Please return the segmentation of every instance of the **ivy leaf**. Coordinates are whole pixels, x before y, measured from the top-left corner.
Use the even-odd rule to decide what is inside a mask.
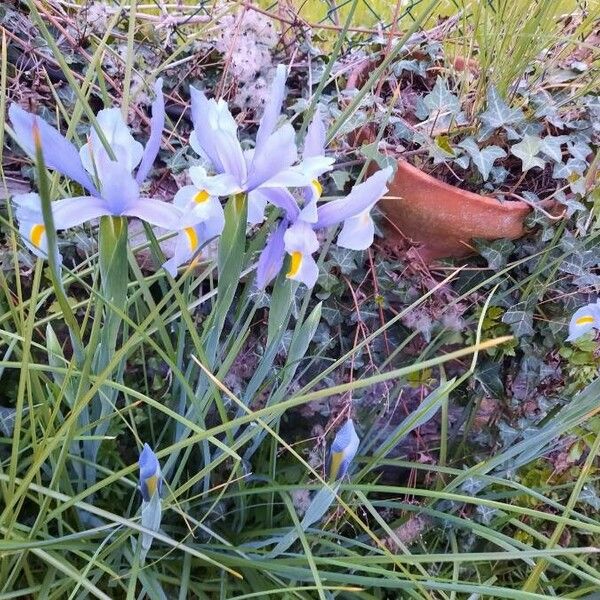
[[[585,205],[576,199],[570,196],[571,195],[567,196],[563,191],[559,191],[554,194],[554,199],[566,208],[566,216],[570,218],[574,214],[577,212],[583,212],[587,210]]]
[[[429,112],[430,117],[440,113],[449,113],[453,114],[460,111],[460,100],[449,89],[446,80],[439,75],[432,91],[423,98],[423,102]]]
[[[551,124],[560,129],[561,129],[566,125],[559,113],[557,105],[553,97],[547,91],[541,90],[531,96],[531,100],[536,110],[534,116],[540,119],[544,118]]]
[[[436,136],[435,142],[437,146],[438,146],[448,154],[453,157],[455,154],[454,150],[451,145],[448,136],[444,135]]]
[[[560,271],[571,274],[577,277],[582,277],[590,272],[598,263],[598,256],[592,251],[585,251],[577,250],[565,258],[559,266]]]
[[[552,177],[555,179],[567,179],[573,175],[573,174],[582,175],[587,167],[587,163],[579,159],[571,158],[565,163],[557,163],[554,167]]]
[[[339,247],[332,247],[330,251],[331,258],[332,258],[335,265],[340,269],[343,274],[347,275],[353,272],[358,267],[357,260],[357,256],[359,253],[355,251],[346,249]]]
[[[501,320],[506,324],[510,325],[512,331],[516,337],[532,336],[534,332],[533,325],[533,311],[526,302],[521,302],[505,312]]]
[[[426,77],[428,65],[427,61],[421,61],[414,59],[410,60],[401,60],[397,62],[394,66],[394,72],[397,76],[401,76],[404,71],[412,72],[422,77]]]
[[[414,138],[414,130],[408,126],[404,120],[399,120],[393,124],[395,136],[400,139],[412,142]]]
[[[422,97],[418,97],[415,103],[414,112],[415,116],[421,121],[427,120],[429,114],[429,110],[425,104]]]
[[[591,146],[584,142],[581,141],[577,142],[569,142],[569,151],[572,157],[587,162],[587,158],[592,152]]]
[[[524,135],[528,134],[536,136],[541,136],[545,129],[541,123],[537,122],[530,122],[532,121],[521,124],[519,128],[520,132],[519,138],[523,137]]]
[[[471,138],[467,138],[458,144],[460,147],[466,150],[474,164],[477,168],[486,182],[489,177],[490,173],[495,161],[500,158],[506,157],[506,152],[498,146],[492,145],[484,148],[480,150],[476,142]]]
[[[505,167],[500,165],[501,166],[496,166],[491,169],[491,179],[492,183],[497,186],[503,184],[506,180],[509,174],[509,172]]]
[[[337,326],[343,322],[342,313],[338,309],[331,307],[323,306],[322,311],[322,317],[327,324],[332,327]]]
[[[508,126],[503,129],[505,130],[507,139],[511,141],[514,141],[522,139],[522,134],[517,131],[514,127]],[[489,133],[489,129],[485,134],[480,135],[480,140],[485,140]]]
[[[537,157],[537,155],[540,151],[541,147],[541,138],[530,135],[525,135],[522,141],[516,144],[511,147],[511,153],[521,159],[522,163],[522,171],[524,172],[534,167],[544,168],[546,162],[541,158]]]
[[[580,196],[584,196],[586,192],[586,180],[584,176],[573,174],[568,177],[569,182],[571,191],[575,194],[579,194]]]
[[[562,155],[561,144],[568,140],[567,136],[553,136],[549,135],[542,138],[540,145],[540,151],[547,156],[557,162],[562,162]]]
[[[466,170],[469,166],[470,161],[470,157],[466,154],[462,154],[462,155],[454,159],[454,162],[461,168]]]
[[[360,322],[364,323],[373,322],[379,319],[380,315],[378,311],[374,305],[368,306],[366,307],[362,304],[360,311],[353,311],[350,317],[350,323],[354,324]]]
[[[434,166],[435,165],[446,162],[449,158],[455,157],[455,153],[446,135],[436,136],[433,143],[428,145],[429,151],[429,157],[433,159]]]
[[[397,163],[395,159],[389,156],[380,153],[378,148],[378,144],[372,143],[373,144],[364,145],[360,148],[360,152],[363,156],[369,160],[375,161],[382,170],[388,166],[396,167]]]
[[[506,265],[509,257],[515,246],[509,239],[501,239],[493,241],[476,240],[477,251],[487,260],[489,268],[495,271],[498,271]]]
[[[504,394],[504,387],[501,376],[501,370],[502,366],[500,362],[496,362],[489,360],[484,360],[479,368],[475,371],[474,376],[475,380],[479,383],[485,392],[493,398],[501,398]]]
[[[583,487],[579,496],[579,501],[585,502],[597,511],[600,510],[600,498],[597,493],[591,485],[586,484]]]
[[[504,101],[494,86],[492,86],[488,89],[487,96],[487,110],[480,115],[480,120],[485,127],[491,130],[516,124],[524,120],[524,116],[521,110],[517,108],[510,108]]]
[[[350,175],[349,171],[343,170],[336,170],[330,173],[331,177],[333,180],[337,190],[342,191],[350,179]]]

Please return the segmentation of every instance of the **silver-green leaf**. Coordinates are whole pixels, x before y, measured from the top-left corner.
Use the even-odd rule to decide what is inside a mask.
[[[439,75],[432,91],[422,99],[429,112],[430,118],[440,114],[453,114],[460,111],[460,100],[450,90],[445,79]]]
[[[562,153],[561,144],[565,142],[568,136],[554,136],[548,135],[541,139],[540,148],[541,152],[548,157],[557,162],[562,162]]]
[[[506,157],[506,152],[498,146],[494,145],[488,146],[480,149],[476,142],[471,138],[467,138],[458,144],[462,148],[466,150],[472,161],[479,171],[485,181],[487,181],[494,163],[497,159]]]
[[[525,135],[520,143],[514,144],[511,148],[511,153],[521,159],[523,172],[527,171],[534,167],[544,168],[545,164],[545,160],[537,156],[541,149],[541,137],[530,135]]]
[[[510,108],[504,101],[494,86],[490,86],[487,95],[487,110],[479,116],[483,125],[489,129],[495,129],[518,123],[524,121],[524,116],[521,110],[516,108]]]

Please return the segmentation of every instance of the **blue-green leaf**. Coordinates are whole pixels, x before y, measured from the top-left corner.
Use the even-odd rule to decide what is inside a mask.
[[[457,96],[450,92],[446,80],[439,75],[432,91],[423,98],[423,102],[428,111],[430,117],[441,114],[445,114],[449,113],[453,114],[460,111],[460,102]]]
[[[547,156],[557,162],[562,162],[562,155],[561,144],[565,142],[568,136],[553,136],[549,135],[542,138],[540,145],[540,151]]]
[[[514,144],[511,148],[511,153],[521,159],[522,163],[522,171],[524,172],[534,167],[544,168],[545,164],[545,160],[537,156],[541,149],[541,137],[530,135],[525,135],[520,143]]]
[[[502,318],[502,321],[510,326],[513,332],[516,337],[531,336],[534,334],[533,323],[533,311],[530,307],[529,303],[521,302],[505,312]]]
[[[521,110],[516,108],[510,108],[504,101],[494,86],[490,86],[487,95],[487,110],[479,116],[483,125],[489,129],[495,129],[518,123],[524,121],[524,116]]]
[[[494,163],[497,159],[506,157],[506,152],[498,146],[494,145],[488,146],[480,149],[473,138],[467,138],[458,144],[460,148],[464,148],[486,182],[489,176]]]

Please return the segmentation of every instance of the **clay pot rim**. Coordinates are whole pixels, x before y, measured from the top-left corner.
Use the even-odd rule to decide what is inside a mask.
[[[508,210],[513,209],[523,210],[524,206],[531,210],[532,207],[527,203],[517,199],[511,199],[502,201],[495,197],[478,194],[443,181],[429,174],[420,168],[415,166],[405,159],[401,157],[394,157],[390,154],[389,156],[403,165],[403,168],[411,172],[411,175],[417,178],[425,179],[446,192],[462,196],[468,202],[475,202],[486,205],[495,206],[499,204]]]

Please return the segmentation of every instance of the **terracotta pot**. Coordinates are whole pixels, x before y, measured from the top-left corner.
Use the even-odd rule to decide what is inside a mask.
[[[464,190],[438,180],[401,159],[397,159],[397,169],[393,180],[388,184],[389,192],[378,204],[388,221],[385,241],[391,245],[407,240],[417,245],[416,251],[426,263],[439,258],[460,258],[476,253],[472,239],[478,238],[492,241],[498,239],[516,239],[526,234],[524,220],[532,209],[527,203],[517,200],[501,201]],[[348,79],[346,90],[363,86],[371,71],[378,66],[379,62],[366,58],[355,66]],[[377,127],[370,122],[348,134],[349,144],[355,147],[375,141]],[[457,71],[468,71],[475,75],[480,71],[476,60],[455,57],[452,64]],[[539,206],[553,213],[557,205],[554,201],[541,201]],[[371,163],[370,174],[379,168]]]
[[[460,189],[438,180],[400,159],[394,178],[388,185],[389,191],[386,198],[382,199],[378,205],[388,219],[387,232],[391,243],[403,237],[418,245],[417,251],[426,262],[443,257],[463,257],[475,252],[472,242],[473,238],[492,240],[503,238],[514,239],[521,237],[527,232],[522,223],[531,210],[530,206],[520,201],[503,202]]]

